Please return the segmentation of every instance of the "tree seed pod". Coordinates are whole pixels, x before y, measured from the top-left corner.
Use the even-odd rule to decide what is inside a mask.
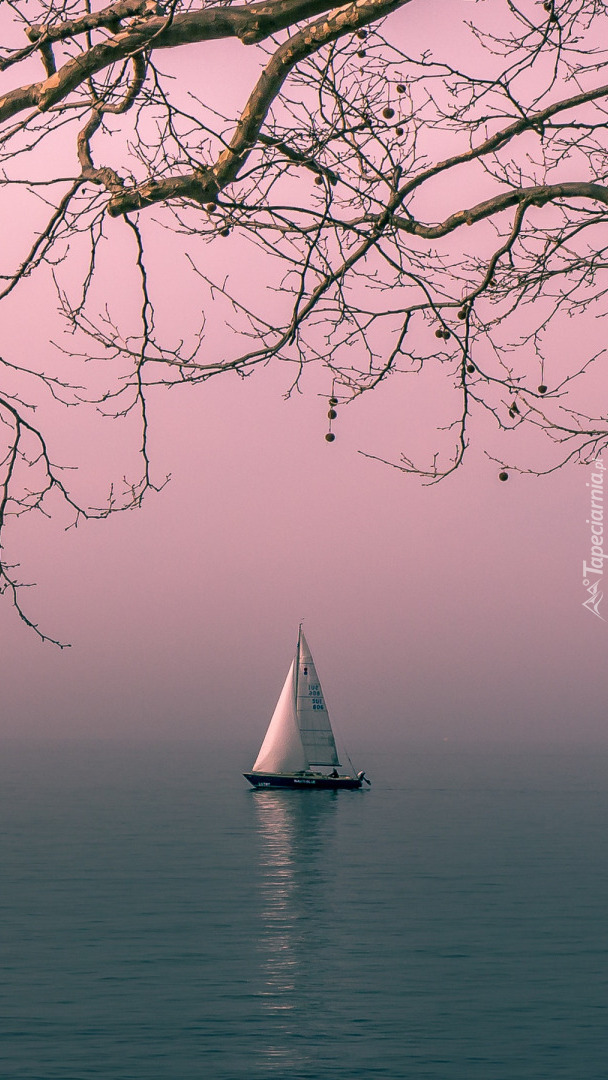
[[[389,119],[393,118],[395,114],[395,110],[390,106],[384,108],[382,115],[385,119]]]
[[[338,400],[336,397],[332,396],[331,398],[330,396],[329,403],[330,407],[334,407],[338,405]]]
[[[508,473],[505,471],[501,471],[498,475],[499,480],[503,481],[507,481],[508,479]]]
[[[323,184],[323,180],[322,176],[318,175],[317,175],[314,180],[315,184],[319,186]]]
[[[335,409],[331,408],[328,412],[327,417],[331,420],[332,420],[336,419],[338,414],[337,413]]]
[[[404,132],[404,129],[400,126],[398,126],[395,130],[396,135],[399,137],[403,136]]]
[[[443,330],[441,329],[437,329],[435,332],[435,336],[438,338],[443,338]]]
[[[406,88],[404,84],[400,83],[401,84],[397,84],[396,89],[397,93],[402,94],[406,91]]]
[[[474,365],[472,364],[468,364],[467,367],[467,371],[470,375],[471,374],[475,373],[476,369]]]
[[[362,28],[363,29],[359,29],[356,33],[356,37],[361,40],[366,40],[364,39],[368,36],[368,32],[366,29]]]
[[[543,384],[542,384],[538,386],[538,393],[542,395],[544,395],[547,391],[547,386]]]
[[[212,213],[216,211],[217,209],[217,205],[215,202],[211,202],[207,204],[205,208],[208,213]]]
[[[458,311],[457,316],[460,320],[464,320],[467,316],[467,312],[465,308],[462,308],[462,309]]]
[[[228,237],[230,234],[230,230],[228,227],[224,227],[226,228],[221,229],[219,235],[223,237]]]
[[[333,442],[335,440],[335,436],[332,432],[328,432],[325,436],[325,440],[329,442]]]
[[[357,57],[363,60],[366,56],[366,51],[361,49],[357,53]]]
[[[443,339],[447,341],[448,340],[450,339],[451,335],[451,334],[448,330],[444,330],[442,334]]]

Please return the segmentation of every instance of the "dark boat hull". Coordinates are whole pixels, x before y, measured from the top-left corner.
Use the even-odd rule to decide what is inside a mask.
[[[244,773],[245,778],[256,788],[260,788],[319,789],[357,789],[362,787],[362,780],[358,777],[341,776],[336,777],[320,774],[282,774],[260,773]]]

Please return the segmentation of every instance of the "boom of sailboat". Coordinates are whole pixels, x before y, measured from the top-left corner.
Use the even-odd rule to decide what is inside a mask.
[[[242,775],[256,788],[280,787],[285,788],[357,789],[365,783],[371,784],[363,772],[349,775],[337,771],[341,768],[334,736],[320,683],[312,655],[300,624],[296,651],[259,753],[251,771]]]

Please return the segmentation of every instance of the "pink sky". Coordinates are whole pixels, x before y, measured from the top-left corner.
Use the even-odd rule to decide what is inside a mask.
[[[542,480],[512,475],[507,484],[497,481],[497,466],[474,448],[460,473],[433,487],[359,455],[359,448],[397,458],[415,440],[425,440],[433,404],[429,392],[392,380],[372,396],[340,412],[333,446],[324,441],[329,384],[322,373],[309,378],[305,395],[282,400],[290,376],[277,367],[243,382],[229,375],[195,390],[172,392],[154,399],[152,452],[158,475],[172,472],[171,484],[140,511],[64,533],[62,521],[28,520],[12,536],[26,579],[39,581],[25,603],[46,630],[74,644],[63,652],[42,644],[18,620],[6,600],[0,606],[3,648],[3,686],[0,731],[2,735],[228,739],[239,767],[249,766],[284,680],[301,618],[321,675],[331,713],[350,750],[399,740],[404,749],[417,738],[559,741],[577,739],[606,741],[607,624],[583,608],[582,565],[588,554],[589,470],[576,465]],[[4,345],[26,352],[47,348],[53,300],[42,294],[36,300],[39,319],[32,325],[32,291],[24,290],[4,325]],[[241,259],[237,238],[229,238],[218,259]],[[573,348],[573,337],[555,345],[557,363]],[[59,427],[56,442],[67,452],[72,438]],[[113,434],[104,449],[111,464]],[[410,21],[413,4],[397,17]]]
[[[282,402],[280,371],[244,383],[225,379],[192,394],[169,394],[159,411],[156,452],[175,478],[139,512],[63,533],[57,523],[38,522],[23,545],[40,585],[28,601],[48,627],[74,644],[63,653],[41,644],[2,606],[4,673],[2,723],[3,733],[210,737],[221,734],[248,751],[261,735],[282,683],[302,617],[322,676],[330,708],[350,747],[398,736],[405,746],[414,737],[558,739],[605,736],[606,624],[582,608],[582,561],[587,554],[588,470],[574,467],[543,480],[515,477],[500,484],[494,465],[474,456],[460,473],[432,488],[357,454],[386,425],[398,425],[398,408],[383,395],[339,416],[335,444],[325,443],[325,402],[313,395]]]

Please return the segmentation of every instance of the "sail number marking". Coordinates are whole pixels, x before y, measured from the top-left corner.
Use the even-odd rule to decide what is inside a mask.
[[[320,684],[310,684],[308,692],[313,711],[323,711],[325,708],[321,692]]]

